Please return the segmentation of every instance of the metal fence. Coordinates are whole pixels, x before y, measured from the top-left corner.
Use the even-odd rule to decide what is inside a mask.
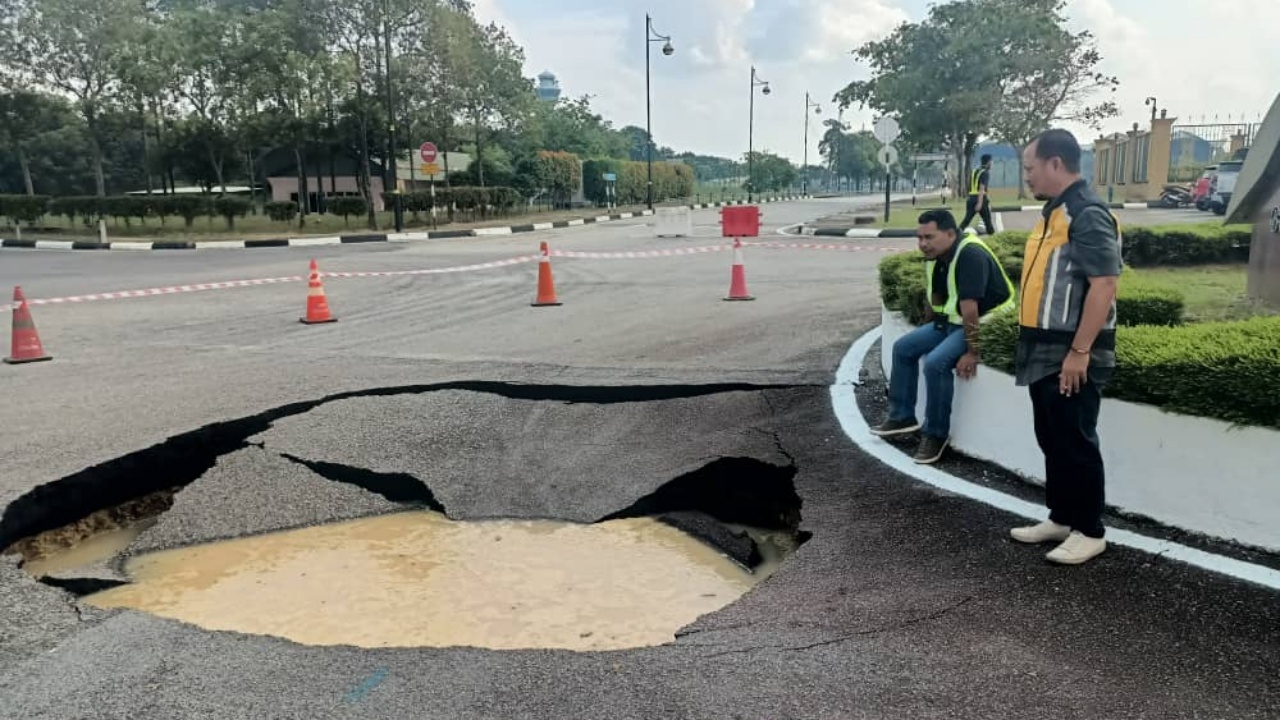
[[[1246,148],[1251,146],[1260,128],[1261,123],[1222,123],[1223,124],[1176,125],[1172,127],[1169,178],[1169,182],[1191,182],[1198,178],[1206,167],[1231,159],[1233,155],[1233,145]]]

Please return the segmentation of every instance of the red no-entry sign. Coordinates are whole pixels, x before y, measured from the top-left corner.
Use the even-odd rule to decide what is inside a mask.
[[[423,162],[429,164],[434,163],[437,157],[437,148],[432,142],[424,142],[420,147],[420,154]]]

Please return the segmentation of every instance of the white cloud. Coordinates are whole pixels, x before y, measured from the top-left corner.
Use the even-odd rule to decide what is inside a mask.
[[[528,76],[548,69],[557,74],[567,95],[592,94],[595,108],[618,125],[644,125],[644,14],[651,11],[657,31],[671,35],[677,53],[667,58],[652,46],[653,129],[658,143],[677,148],[737,157],[747,150],[748,75],[753,62],[774,91],[768,98],[756,95],[755,146],[800,159],[803,151],[802,103],[806,91],[823,104],[823,115],[810,118],[810,162],[815,161],[821,120],[836,114],[830,98],[851,81],[867,75],[848,52],[865,42],[884,36],[903,20],[918,20],[926,11],[923,0],[649,0],[642,6],[631,0],[560,0],[556,3],[525,0],[476,0],[477,16],[504,24],[526,51]],[[1181,122],[1259,116],[1271,103],[1280,87],[1280,57],[1266,28],[1280,27],[1280,1],[1242,0],[1216,4],[1195,0],[1164,0],[1154,8],[1149,0],[1069,0],[1067,12],[1074,27],[1093,31],[1104,57],[1104,70],[1121,78],[1121,87],[1115,97],[1123,115],[1106,123],[1105,132],[1120,131],[1150,115],[1142,100],[1152,95]],[[853,108],[843,118],[855,128],[870,123],[870,113]],[[1098,133],[1085,127],[1072,127],[1086,143]]]
[[[910,18],[903,9],[883,0],[827,0],[823,2],[812,2],[813,10],[809,16],[812,24],[813,33],[803,59],[812,62],[828,61],[846,55],[852,50],[869,41],[879,39]]]
[[[1071,0],[1068,9],[1074,27],[1093,31],[1104,59],[1103,69],[1119,78],[1121,85],[1115,99],[1123,113],[1105,124],[1104,132],[1121,131],[1149,116],[1150,108],[1143,103],[1147,97],[1157,97],[1158,106],[1181,123],[1257,122],[1280,90],[1280,54],[1274,51],[1274,38],[1262,28],[1280,27],[1280,4],[1270,0],[1233,0],[1229,3],[1205,3],[1194,0],[1165,0],[1156,8],[1144,0]],[[1098,133],[1088,128],[1074,128],[1084,140],[1093,140]]]

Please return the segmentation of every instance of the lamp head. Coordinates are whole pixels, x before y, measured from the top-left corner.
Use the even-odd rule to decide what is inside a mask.
[[[668,40],[664,45],[662,49],[663,54],[670,57],[674,52],[674,48]]]
[[[766,83],[763,88],[762,93],[767,96],[771,93],[771,90],[768,84]]]

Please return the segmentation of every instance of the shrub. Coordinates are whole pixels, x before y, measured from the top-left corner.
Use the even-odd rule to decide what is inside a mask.
[[[463,186],[456,186],[451,188],[437,187],[435,191],[434,206],[438,208],[448,208],[451,201],[456,202],[459,209],[468,210],[477,210],[482,202],[501,212],[508,212],[522,204],[525,198],[519,191],[511,187],[497,186],[483,188]],[[402,194],[404,209],[410,212],[429,212],[434,205],[430,190]],[[394,193],[384,193],[383,197],[387,208],[394,207],[395,197]]]
[[[1126,267],[1122,274],[1117,301],[1117,320],[1120,325],[1177,325],[1183,322],[1185,307],[1184,297],[1177,288],[1148,280]],[[924,285],[924,258],[919,252],[909,252],[886,257],[880,262],[879,271],[882,299],[887,308],[901,313],[912,323],[923,322],[926,299]],[[994,252],[1016,287],[1020,283],[1025,245],[1025,233],[1007,232],[983,239]]]
[[[1150,326],[1121,327],[1117,331],[1117,371],[1104,392],[1108,397],[1156,406],[1171,412],[1214,418],[1237,424],[1255,425],[1280,429],[1280,343],[1280,317],[1271,316],[1226,323],[1189,324],[1174,328]],[[1015,315],[1009,314],[984,323],[980,331],[984,364],[1012,374],[1018,329]]]
[[[106,215],[105,208],[106,199],[93,196],[67,196],[54,198],[50,203],[49,210],[52,215],[65,217],[73,223],[78,216],[85,225],[90,225],[102,215]]]
[[[48,210],[50,200],[49,196],[39,195],[0,195],[0,215],[9,218],[15,225],[22,222],[34,223],[44,216]]]
[[[263,208],[265,213],[271,220],[279,222],[290,222],[297,216],[298,210],[298,206],[295,202],[279,201],[265,202]]]
[[[161,216],[174,215],[183,217],[186,229],[190,229],[197,217],[209,216],[213,210],[209,196],[205,195],[184,195],[160,195],[157,201]]]
[[[229,230],[234,230],[235,218],[247,215],[253,205],[248,198],[235,196],[223,196],[214,199],[211,205],[217,214],[225,219]]]
[[[1227,226],[1214,223],[1165,226],[1122,226],[1122,256],[1125,263],[1136,268],[1159,266],[1177,266],[1247,262],[1252,230],[1249,226]],[[1006,231],[984,239],[1002,259],[1016,257],[1019,272],[1028,234],[1024,232]]]
[[[645,202],[647,193],[648,169],[646,162],[625,161],[608,158],[587,160],[583,167],[584,193],[589,200],[602,204],[606,202],[604,173],[615,173],[618,177],[616,185],[616,202],[621,205],[638,204]],[[691,197],[694,192],[695,176],[692,168],[685,163],[672,163],[655,159],[653,166],[654,202]]]
[[[329,198],[328,205],[329,212],[333,214],[342,216],[348,225],[350,216],[360,216],[368,213],[368,207],[367,203],[363,197],[355,196],[350,197],[333,197]]]
[[[1248,227],[1207,224],[1155,227],[1123,227],[1123,255],[1126,263],[1136,267],[1201,265],[1248,261],[1251,233]]]

